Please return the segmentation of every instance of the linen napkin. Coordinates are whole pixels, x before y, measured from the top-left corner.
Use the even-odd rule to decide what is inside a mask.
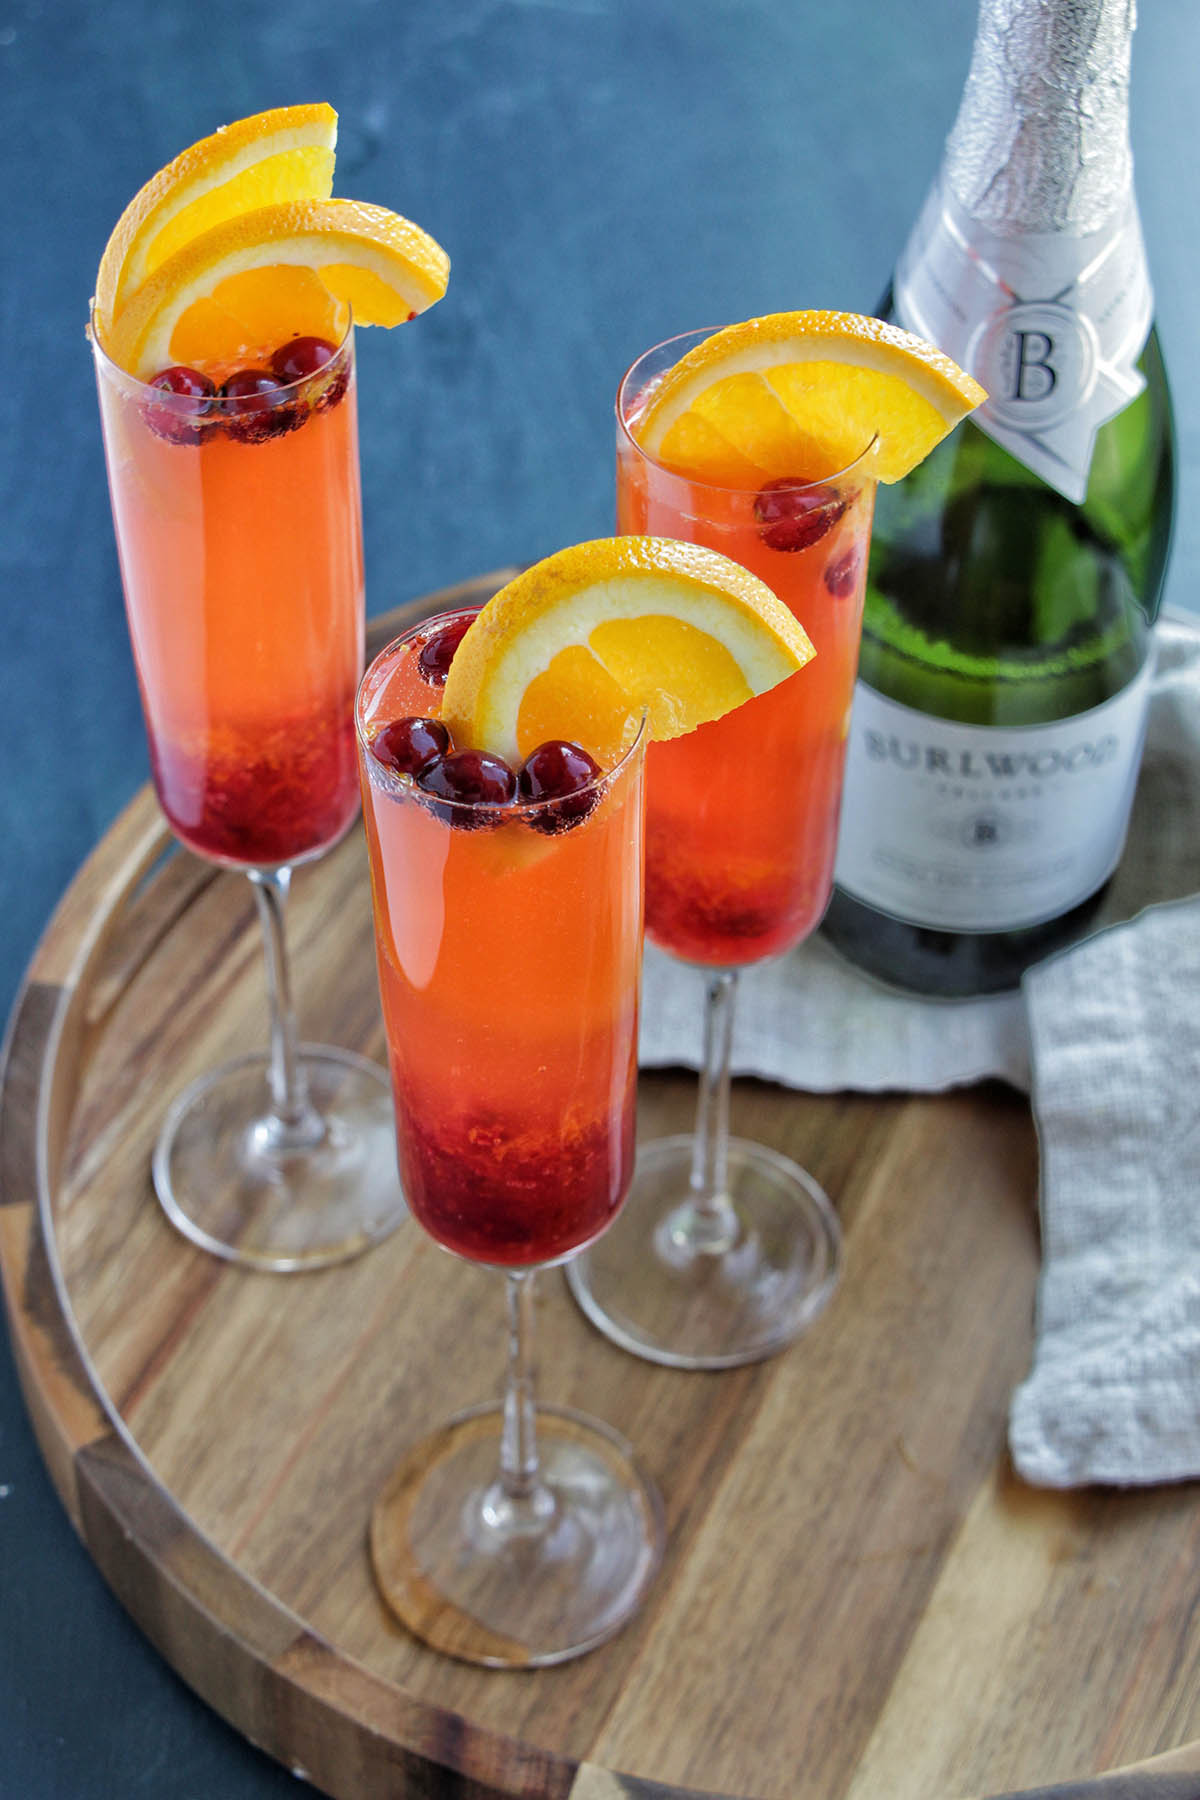
[[[1147,910],[1142,917],[1030,972],[1025,984],[1034,1050],[1034,1100],[1041,1155],[1042,1270],[1038,1289],[1034,1368],[1012,1399],[1008,1436],[1016,1468],[1031,1481],[1060,1487],[1092,1482],[1134,1484],[1185,1478],[1200,1472],[1200,1108],[1200,899]]]
[[[1146,1483],[1200,1475],[1200,898],[1200,823],[1200,629],[1184,614],[1159,622],[1145,752],[1126,847],[1089,940],[1028,971],[1020,992],[968,1001],[926,1001],[882,986],[849,965],[819,937],[777,962],[743,972],[735,1026],[733,1069],[809,1091],[940,1091],[995,1076],[1031,1094],[1039,1137],[1043,1262],[1038,1291],[1034,1369],[1013,1397],[1009,1443],[1022,1476],[1041,1484]],[[647,947],[641,1054],[643,1066],[698,1065],[705,977]]]

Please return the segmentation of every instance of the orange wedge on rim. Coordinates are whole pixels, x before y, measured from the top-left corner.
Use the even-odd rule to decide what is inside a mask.
[[[248,276],[279,288],[281,306],[297,271],[309,272],[336,301],[350,302],[357,324],[392,326],[420,313],[442,296],[448,283],[449,259],[439,245],[418,226],[383,208],[349,200],[329,199],[268,206],[227,219],[177,250],[133,294],[111,325],[105,347],[114,361],[142,380],[181,358],[193,308],[220,307],[226,286],[235,287]]]
[[[189,147],[148,181],[127,205],[108,240],[96,279],[95,306],[102,336],[106,337],[114,318],[131,293],[178,248],[224,220],[269,204],[328,198],[332,191],[337,122],[335,110],[322,102],[278,108],[233,123]]]
[[[801,625],[767,586],[739,565],[709,548],[673,540],[625,536],[598,540],[566,548],[523,572],[486,603],[455,651],[443,693],[442,717],[456,741],[518,762],[539,744],[556,737],[578,742],[604,761],[626,747],[644,714],[652,740],[680,736],[767,690],[802,668],[815,652]]]
[[[986,398],[986,391],[947,356],[923,340],[879,319],[837,311],[799,311],[759,317],[718,331],[693,348],[653,386],[629,426],[637,444],[657,461],[694,479],[735,487],[760,486],[764,479],[821,479],[861,459],[864,474],[888,484],[904,477],[964,417]]]

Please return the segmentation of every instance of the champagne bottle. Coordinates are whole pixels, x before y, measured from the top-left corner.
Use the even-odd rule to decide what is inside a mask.
[[[1016,986],[1025,967],[1085,932],[1121,854],[1139,765],[1149,693],[1152,630],[1165,573],[1174,500],[1174,429],[1134,192],[1128,128],[1128,87],[1135,0],[983,0],[966,88],[937,176],[880,311],[949,352],[989,390],[989,400],[902,483],[878,492],[859,676],[850,729],[835,893],[822,928],[844,954],[884,980],[934,997],[989,992]]]

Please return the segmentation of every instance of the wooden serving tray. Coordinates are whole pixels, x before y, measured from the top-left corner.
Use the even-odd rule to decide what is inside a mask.
[[[502,1281],[440,1253],[412,1223],[351,1265],[307,1275],[252,1274],[196,1250],[170,1227],[149,1186],[150,1151],[166,1102],[193,1075],[264,1037],[264,973],[249,884],[175,851],[148,789],[120,817],[68,890],[34,959],[13,1017],[0,1095],[0,1264],[24,1395],[53,1480],[88,1550],[125,1605],[176,1670],[248,1737],[340,1800],[402,1795],[612,1800],[617,1796],[737,1795],[762,1800],[946,1800],[1066,1782],[1063,1795],[1192,1797],[1200,1787],[1200,1507],[1194,1485],[1140,1491],[1039,1492],[1015,1479],[1004,1448],[1009,1393],[1028,1368],[1037,1259],[1035,1134],[1027,1104],[999,1086],[931,1097],[810,1097],[747,1081],[735,1085],[735,1127],[806,1164],[835,1198],[846,1232],[846,1277],[829,1310],[791,1351],[762,1365],[713,1376],[658,1369],[625,1356],[584,1323],[558,1273],[541,1278],[538,1328],[543,1399],[592,1411],[630,1437],[664,1493],[670,1541],[647,1608],[615,1641],[575,1662],[538,1672],[488,1672],[438,1657],[396,1625],[374,1589],[365,1540],[371,1504],[405,1446],[448,1415],[499,1390],[504,1333]],[[364,850],[359,834],[295,878],[288,920],[303,1034],[382,1056]],[[653,1074],[641,1084],[645,1135],[688,1128],[696,1086],[692,1074]],[[487,596],[508,570],[378,620],[375,647],[422,613]]]

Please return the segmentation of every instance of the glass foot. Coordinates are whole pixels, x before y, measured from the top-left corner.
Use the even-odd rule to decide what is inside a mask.
[[[805,1171],[770,1149],[735,1138],[728,1145],[728,1205],[717,1218],[699,1213],[689,1194],[694,1139],[683,1134],[640,1147],[633,1183],[621,1213],[604,1235],[572,1261],[565,1272],[573,1294],[587,1317],[619,1346],[649,1360],[678,1368],[717,1369],[764,1359],[789,1344],[823,1310],[837,1283],[841,1254],[841,1229],[825,1193]]]
[[[498,1483],[502,1420],[500,1405],[486,1405],[459,1416],[414,1449],[391,1477],[373,1510],[370,1538],[375,1575],[388,1605],[412,1633],[443,1653],[485,1666],[517,1668],[557,1663],[580,1655],[610,1638],[639,1607],[661,1558],[663,1535],[661,1502],[624,1440],[601,1423],[564,1409],[537,1408],[540,1481],[530,1494],[514,1503]]]
[[[261,1269],[299,1272],[352,1258],[389,1233],[406,1214],[397,1171],[393,1106],[389,1078],[380,1066],[347,1050],[302,1044],[298,1058],[307,1082],[309,1104],[303,1118],[285,1135],[271,1116],[266,1054],[253,1054],[223,1064],[191,1084],[171,1105],[153,1155],[153,1185],[168,1216],[181,1232],[211,1253]]]

